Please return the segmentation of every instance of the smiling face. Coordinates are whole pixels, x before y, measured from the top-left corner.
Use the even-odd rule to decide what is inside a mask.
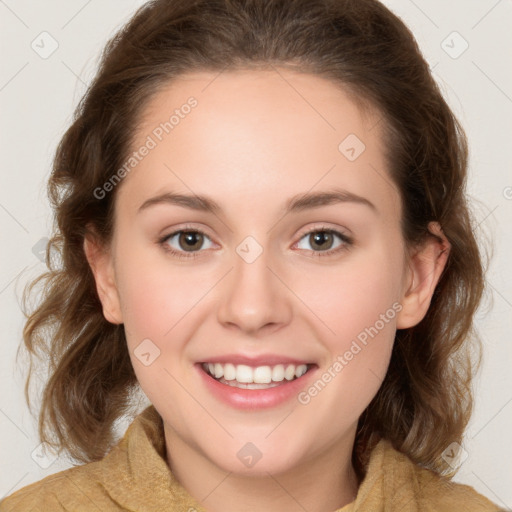
[[[177,473],[185,472],[178,459],[186,455],[197,467],[214,467],[237,474],[262,475],[313,466],[318,459],[347,460],[352,448],[357,420],[377,392],[386,373],[396,329],[416,324],[425,312],[439,272],[408,262],[400,226],[401,210],[399,193],[386,169],[378,115],[364,115],[340,88],[320,77],[286,71],[242,71],[217,74],[200,73],[184,76],[151,99],[133,145],[133,151],[149,142],[150,149],[117,189],[114,235],[109,253],[93,265],[106,319],[124,324],[130,355],[140,385],[163,418],[170,461]],[[179,121],[166,134],[161,125],[193,95],[198,105],[180,110]],[[240,389],[227,384],[258,380],[265,389]],[[259,453],[262,457],[251,467],[247,460]],[[217,381],[206,373],[208,369],[222,379]]]

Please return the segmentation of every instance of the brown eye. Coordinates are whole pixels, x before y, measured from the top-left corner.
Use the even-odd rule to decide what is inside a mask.
[[[202,249],[206,249],[211,248],[211,245],[204,248],[205,242],[212,243],[209,237],[205,234],[199,231],[185,230],[180,230],[163,237],[159,242],[170,251],[177,253],[191,253],[202,252]]]
[[[336,230],[325,227],[318,227],[303,234],[299,241],[296,245],[298,249],[303,249],[315,257],[323,257],[338,256],[342,253],[350,248],[353,244],[353,238]]]
[[[315,251],[315,249],[322,250],[327,250],[331,248],[334,241],[334,237],[332,233],[325,231],[319,231],[309,234],[309,239],[311,246]]]
[[[298,244],[298,249],[303,249],[317,253],[320,255],[323,253],[335,252],[351,245],[351,239],[347,236],[335,230],[329,229],[317,229],[304,234]]]
[[[184,231],[179,234],[178,243],[180,247],[187,251],[192,251],[200,249],[203,243],[204,238],[202,234],[197,232],[186,232]]]

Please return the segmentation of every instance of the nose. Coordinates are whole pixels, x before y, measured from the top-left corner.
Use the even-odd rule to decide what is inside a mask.
[[[265,251],[254,261],[248,262],[237,254],[234,258],[234,268],[223,281],[218,310],[218,321],[227,328],[236,329],[248,334],[256,335],[261,331],[274,331],[289,323],[292,317],[292,307],[291,298],[292,294],[286,285],[286,279],[269,260]]]

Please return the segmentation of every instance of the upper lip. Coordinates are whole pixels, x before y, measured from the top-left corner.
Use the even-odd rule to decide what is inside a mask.
[[[231,354],[229,355],[213,356],[202,360],[201,363],[218,363],[222,364],[231,363],[235,365],[245,365],[253,367],[264,366],[274,366],[280,364],[286,364],[301,365],[303,364],[310,365],[314,364],[310,361],[274,354],[265,354],[257,356],[247,356],[239,354]]]

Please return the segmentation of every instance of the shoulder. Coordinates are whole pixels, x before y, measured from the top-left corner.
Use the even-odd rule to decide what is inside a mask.
[[[0,512],[82,512],[99,509],[103,512],[115,512],[142,509],[150,501],[159,505],[166,504],[173,498],[170,471],[162,455],[164,447],[162,419],[151,405],[134,419],[126,431],[124,435],[103,459],[78,466],[56,473],[15,492],[0,502]],[[148,479],[157,482],[154,489],[148,492],[147,485]]]
[[[377,447],[376,455],[380,476],[383,481],[383,492],[385,499],[390,501],[390,510],[394,510],[399,505],[405,510],[420,510],[424,512],[451,512],[461,510],[468,512],[499,512],[504,510],[468,485],[454,482],[450,479],[418,465],[404,454],[394,449],[388,441],[381,441]]]
[[[438,475],[426,469],[419,468],[416,481],[419,502],[422,506],[421,510],[436,512],[451,512],[454,510],[464,510],[467,512],[499,512],[501,509],[487,498],[479,493],[473,488],[467,485],[454,482]]]
[[[472,488],[471,486],[455,482],[430,470],[417,465],[408,459],[404,464],[415,464],[411,468],[411,483],[414,493],[417,497],[419,509],[428,512],[452,512],[455,510],[463,510],[467,512],[497,512],[501,510],[498,506]]]
[[[102,466],[100,461],[78,466],[50,475],[43,479],[28,485],[22,488],[0,501],[0,512],[41,512],[84,511],[94,509],[108,512],[123,510],[116,506],[102,489],[101,480]]]

